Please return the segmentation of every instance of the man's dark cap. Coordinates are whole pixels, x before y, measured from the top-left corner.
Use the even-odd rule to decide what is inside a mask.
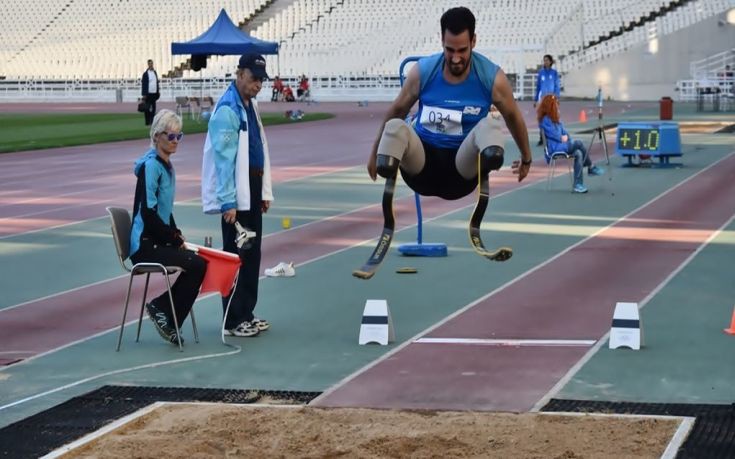
[[[239,60],[238,69],[249,69],[255,78],[263,79],[267,79],[269,78],[266,72],[266,62],[263,56],[258,54],[243,54]]]

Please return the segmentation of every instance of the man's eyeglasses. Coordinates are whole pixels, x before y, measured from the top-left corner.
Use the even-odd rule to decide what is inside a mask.
[[[165,135],[168,141],[170,142],[174,140],[181,141],[184,135],[184,133],[183,132],[175,133],[168,133],[164,131],[159,134]]]

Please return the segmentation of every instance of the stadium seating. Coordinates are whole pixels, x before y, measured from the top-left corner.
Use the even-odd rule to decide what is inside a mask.
[[[32,2],[9,0],[10,5],[5,5],[0,25],[4,32],[0,64],[0,73],[8,78],[65,79],[120,79],[139,78],[145,69],[146,59],[153,59],[159,74],[167,72],[182,61],[181,56],[171,56],[170,43],[174,41],[186,41],[199,35],[209,26],[223,7],[235,18],[248,18],[267,0],[160,0],[155,3],[155,11],[149,12],[151,4],[144,0],[92,0],[81,2],[71,2],[59,0],[43,0]],[[5,41],[5,30],[10,38]]]
[[[279,56],[267,56],[269,72],[292,78],[305,73],[311,77],[353,78],[395,76],[397,64],[408,56],[434,53],[440,49],[439,17],[444,10],[457,4],[452,0],[278,0],[158,0],[155,14],[145,13],[151,4],[144,0],[90,0],[83,2],[69,2],[65,0],[7,0],[0,22],[3,38],[0,45],[0,76],[10,80],[132,80],[140,78],[148,58],[153,59],[160,76],[178,67],[189,57],[170,55],[170,42],[188,40],[202,34],[224,7],[235,22],[245,21],[262,10],[262,16],[250,32],[258,38],[281,43]],[[549,0],[534,2],[523,0],[464,0],[477,17],[478,50],[489,55],[509,73],[523,74],[539,66],[545,53],[565,57],[559,64],[560,70],[570,70],[614,54],[634,44],[675,31],[731,7],[730,0],[671,1],[665,0]],[[202,72],[184,71],[183,78],[222,78],[230,75],[236,64],[237,56],[212,56]]]

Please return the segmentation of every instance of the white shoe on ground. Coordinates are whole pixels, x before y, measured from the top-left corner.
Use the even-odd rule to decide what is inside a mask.
[[[266,320],[255,317],[251,322],[251,324],[257,328],[261,332],[269,329],[270,328],[270,324]]]
[[[265,275],[269,277],[291,277],[295,276],[294,262],[286,263],[281,261],[279,264],[272,268],[265,269]]]

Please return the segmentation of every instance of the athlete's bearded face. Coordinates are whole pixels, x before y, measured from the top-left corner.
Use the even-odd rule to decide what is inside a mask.
[[[476,36],[470,37],[468,29],[457,35],[453,34],[450,30],[445,30],[443,38],[443,43],[445,66],[453,76],[459,77],[464,75],[467,71],[469,67],[471,52],[475,45],[476,40]]]

